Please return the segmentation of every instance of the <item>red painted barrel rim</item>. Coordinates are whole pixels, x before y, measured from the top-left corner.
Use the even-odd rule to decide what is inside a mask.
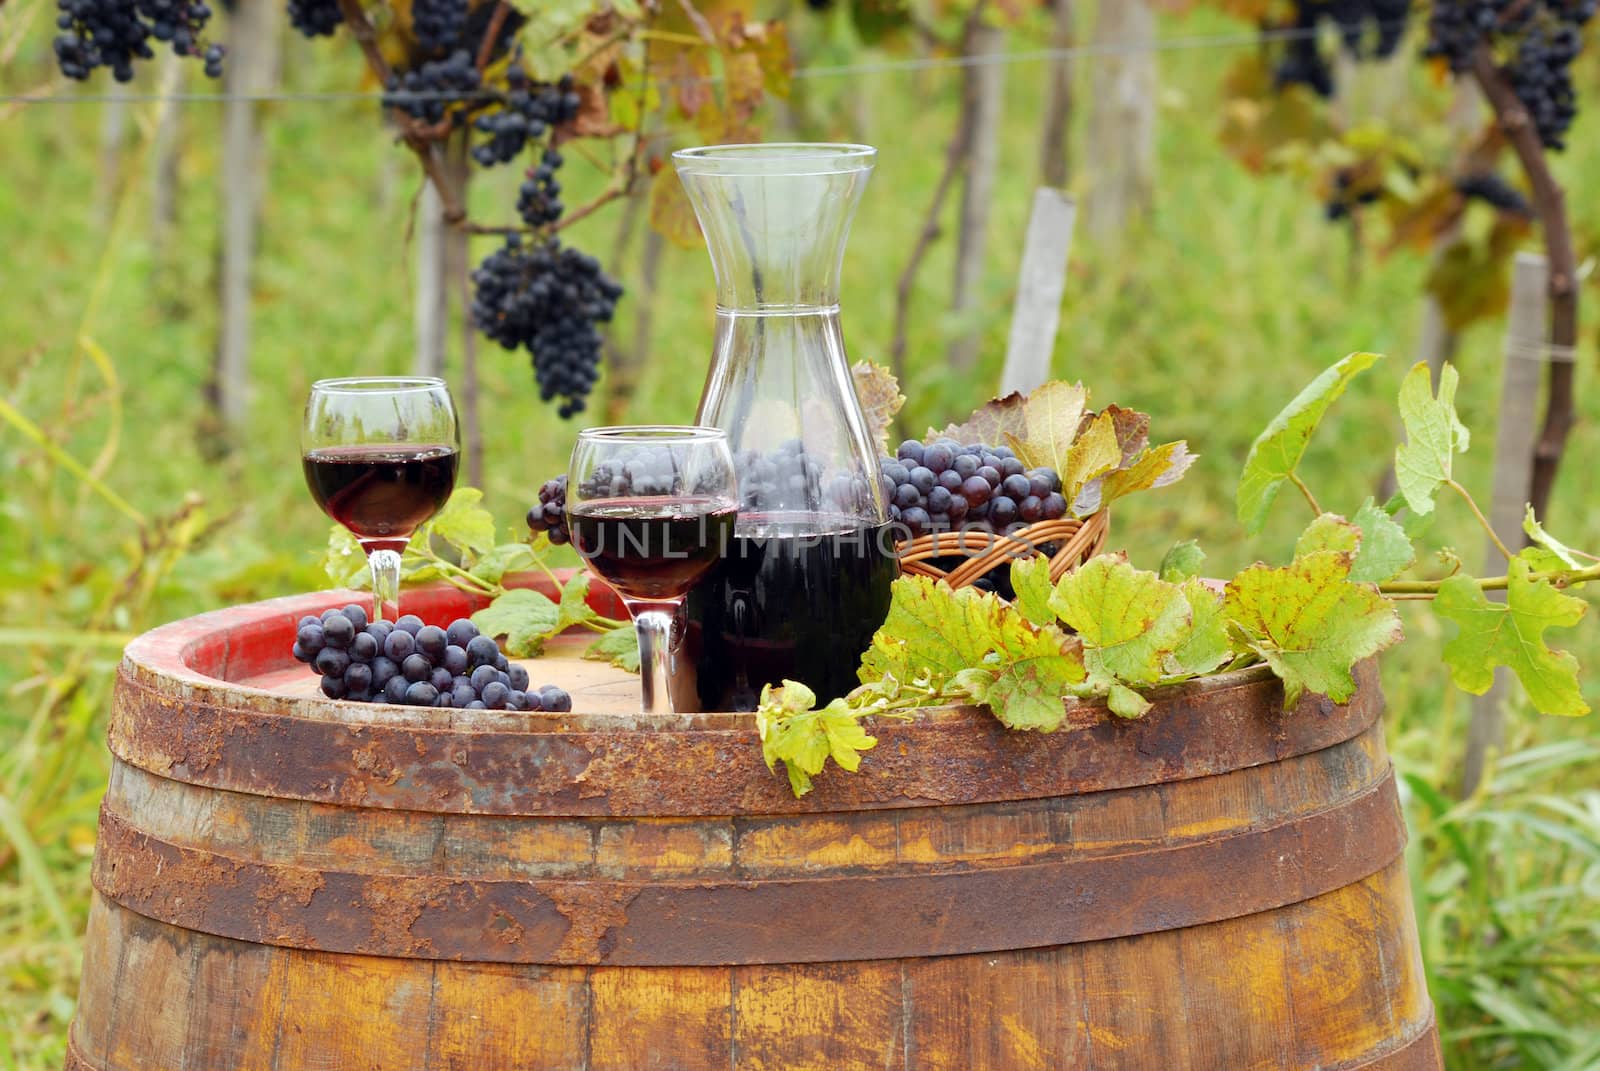
[[[157,775],[204,787],[345,806],[476,814],[658,817],[823,812],[1032,799],[1210,776],[1316,751],[1358,736],[1379,718],[1382,707],[1375,661],[1358,666],[1359,691],[1347,706],[1306,694],[1293,711],[1282,711],[1282,686],[1263,666],[1157,690],[1149,714],[1132,721],[1111,716],[1103,704],[1067,701],[1067,728],[1052,734],[1011,732],[980,708],[951,706],[922,709],[909,720],[882,719],[870,725],[878,742],[855,775],[824,773],[810,796],[795,801],[784,778],[765,769],[752,714],[716,713],[661,717],[433,710],[289,696],[235,684],[192,668],[198,649],[223,667],[253,658],[238,676],[284,667],[294,623],[301,615],[355,594],[334,592],[279,599],[206,614],[155,630],[131,643],[118,675],[107,739],[116,758]],[[408,593],[408,605],[437,618],[467,611],[471,604],[456,588],[437,586]]]
[[[715,712],[673,715],[563,714],[421,709],[389,704],[342,702],[314,696],[289,696],[207,674],[193,667],[196,644],[226,629],[280,622],[286,626],[303,616],[346,603],[370,604],[371,594],[349,589],[333,590],[288,596],[216,610],[157,627],[135,638],[125,647],[121,670],[128,678],[161,693],[198,702],[215,702],[219,694],[229,702],[242,698],[277,715],[348,724],[434,729],[447,728],[464,732],[514,729],[524,732],[566,732],[592,730],[746,729],[754,726],[753,713]],[[1149,689],[1146,696],[1158,704],[1188,695],[1271,682],[1271,673],[1263,664],[1195,680]],[[407,590],[407,607],[442,596],[474,609],[485,602],[444,583]],[[945,705],[912,711],[915,721],[988,719],[987,711],[967,706]],[[1103,701],[1067,699],[1070,723],[1079,726],[1113,718]],[[526,586],[552,595],[552,584],[540,573],[508,578],[508,586]],[[590,601],[615,612],[616,597],[596,583]],[[292,627],[285,632],[284,663],[292,636]],[[572,570],[556,571],[564,579]]]

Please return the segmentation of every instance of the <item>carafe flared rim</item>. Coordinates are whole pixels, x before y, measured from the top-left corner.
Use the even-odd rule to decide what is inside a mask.
[[[838,174],[871,170],[878,150],[865,144],[844,143],[770,142],[704,146],[679,150],[673,153],[674,166],[680,175],[797,176]]]

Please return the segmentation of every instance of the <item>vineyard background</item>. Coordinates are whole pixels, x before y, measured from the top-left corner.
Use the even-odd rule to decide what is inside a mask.
[[[350,41],[284,38],[277,98],[259,105],[266,151],[246,409],[223,426],[205,403],[217,345],[222,192],[240,173],[224,156],[224,106],[193,71],[179,100],[153,64],[119,104],[109,79],[76,87],[53,72],[53,6],[42,0],[0,2],[0,374],[5,384],[0,472],[0,1067],[59,1067],[73,1006],[96,809],[106,774],[102,723],[118,647],[133,632],[207,608],[325,586],[318,562],[328,525],[307,496],[296,460],[300,408],[312,379],[412,367],[417,170],[377,120],[378,102]],[[1348,227],[1328,225],[1309,173],[1250,174],[1221,145],[1225,68],[1258,49],[1251,26],[1205,6],[1156,18],[1155,157],[1149,207],[1125,228],[1079,228],[1052,372],[1153,414],[1160,439],[1186,438],[1203,456],[1183,483],[1117,513],[1112,541],[1149,566],[1177,539],[1200,538],[1217,573],[1288,553],[1301,518],[1283,509],[1260,537],[1245,538],[1233,518],[1232,483],[1254,434],[1314,372],[1353,348],[1389,352],[1394,363],[1354,384],[1302,468],[1328,506],[1351,512],[1384,476],[1399,374],[1415,353],[1430,255],[1405,249],[1383,258],[1354,252]],[[1479,796],[1454,802],[1470,702],[1445,679],[1432,615],[1408,609],[1407,631],[1426,638],[1384,658],[1392,748],[1408,789],[1412,871],[1432,989],[1454,1068],[1600,1069],[1600,743],[1590,722],[1510,716],[1510,752]],[[821,15],[797,4],[780,9],[799,70],[789,97],[764,104],[759,121],[766,138],[863,140],[881,149],[845,258],[843,323],[853,357],[884,359],[893,346],[896,289],[961,113],[964,68],[942,52],[864,44],[841,5]],[[1063,42],[1048,10],[1008,7],[1017,17],[984,46],[1007,49],[996,113],[989,239],[960,313],[950,313],[960,198],[952,197],[914,288],[905,355],[908,426],[916,430],[967,412],[998,380],[1053,67],[1042,51]],[[703,248],[659,243],[659,264],[645,272],[646,209],[617,202],[566,232],[627,287],[610,340],[647,357],[619,416],[665,422],[691,419],[711,345],[712,280]],[[485,501],[508,524],[522,515],[540,482],[563,468],[576,427],[601,420],[612,384],[603,379],[589,413],[565,423],[536,398],[526,358],[482,343],[477,354]],[[1600,396],[1585,390],[1596,355],[1592,314],[1579,329],[1579,420],[1546,522],[1575,544],[1600,543],[1600,470],[1591,464]],[[1480,444],[1461,461],[1461,481],[1487,497],[1504,322],[1490,315],[1460,337],[1461,412]],[[1343,71],[1355,83],[1341,107],[1426,131],[1446,125],[1455,92],[1415,63]],[[1096,141],[1085,107],[1097,65],[1122,61],[1128,49],[1095,47],[1074,56],[1069,188],[1093,209],[1097,162],[1121,158]],[[1600,236],[1600,202],[1586,195],[1585,177],[1600,173],[1600,108],[1587,108],[1555,162],[1579,236]],[[562,176],[574,205],[604,189],[613,148],[601,144],[592,160],[573,152]],[[1482,540],[1470,516],[1447,508],[1434,533],[1476,565]],[[473,207],[511,204],[520,173],[509,167],[474,178]],[[1571,642],[1585,666],[1600,665],[1600,634],[1589,620]],[[657,151],[701,138],[668,112]],[[1600,66],[1591,55],[1578,66],[1580,98],[1600,95]],[[175,186],[159,180],[162,138],[176,136]],[[451,330],[445,376],[461,389],[461,332]],[[951,372],[951,342],[972,338],[972,371]],[[652,273],[657,292],[641,345],[636,319]],[[1088,41],[1098,12],[1077,3],[1075,38]],[[1600,679],[1589,676],[1585,697],[1600,702]]]

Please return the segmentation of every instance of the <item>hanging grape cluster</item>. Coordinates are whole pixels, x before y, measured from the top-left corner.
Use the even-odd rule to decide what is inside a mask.
[[[343,14],[336,0],[288,0],[287,11],[291,26],[307,38],[332,35],[343,22]]]
[[[95,68],[108,68],[117,82],[129,82],[134,76],[134,61],[154,58],[151,41],[169,43],[176,55],[202,58],[206,76],[216,78],[222,74],[223,46],[203,42],[202,37],[213,10],[200,0],[58,0],[57,28],[62,31],[54,40],[53,46],[62,75],[75,80],[86,80]]]
[[[1445,60],[1456,73],[1470,69],[1479,47],[1491,49],[1516,96],[1529,115],[1545,149],[1562,150],[1565,146],[1565,135],[1576,113],[1576,97],[1570,69],[1582,46],[1581,30],[1596,15],[1597,0],[1435,0],[1430,18],[1427,55]]]
[[[472,315],[482,332],[507,350],[528,349],[542,400],[559,402],[558,414],[565,419],[583,410],[597,376],[603,342],[596,325],[609,321],[623,289],[603,272],[595,258],[562,244],[553,237],[526,243],[514,233],[473,272],[475,288]]]
[[[1317,31],[1325,21],[1334,25],[1345,48],[1352,56],[1386,58],[1394,54],[1405,36],[1411,8],[1411,0],[1297,0],[1290,23],[1281,28],[1286,39],[1283,57],[1275,70],[1275,82],[1280,88],[1290,85],[1304,85],[1320,96],[1331,97],[1334,91],[1333,67],[1318,45]]]
[[[413,31],[420,48],[433,53],[446,53],[454,50],[462,40],[467,28],[468,18],[468,6],[456,0],[413,0],[411,10]]]
[[[515,206],[524,234],[513,233],[474,270],[473,324],[507,350],[527,349],[542,399],[555,402],[563,419],[582,411],[599,374],[602,344],[599,326],[609,321],[623,290],[592,257],[555,240],[565,210],[558,173],[564,161],[555,145],[559,132],[578,117],[583,101],[570,74],[550,83],[532,78],[520,54],[510,54],[526,16],[509,7],[465,0],[412,0],[409,19],[415,46],[400,60],[394,59],[382,100],[385,110],[399,113],[408,138],[467,137],[472,160],[486,168],[530,158]],[[58,0],[60,34],[54,45],[64,75],[85,80],[95,68],[108,67],[119,82],[134,78],[136,60],[153,58],[152,41],[169,42],[177,54],[202,56],[208,75],[220,75],[224,49],[201,38],[212,10],[204,0]],[[287,0],[288,21],[305,38],[330,37],[345,20],[339,0]],[[495,34],[485,57],[494,77],[486,81],[478,62],[492,26]]]

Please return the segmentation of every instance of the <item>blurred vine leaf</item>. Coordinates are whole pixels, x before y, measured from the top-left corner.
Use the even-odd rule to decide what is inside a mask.
[[[851,369],[854,388],[866,422],[868,434],[881,453],[891,454],[889,435],[894,419],[906,400],[895,377],[887,368],[867,360],[858,360]]]
[[[1394,460],[1396,481],[1408,507],[1416,514],[1425,515],[1433,511],[1438,490],[1453,479],[1453,458],[1456,453],[1465,453],[1470,446],[1470,433],[1460,420],[1453,402],[1460,377],[1451,364],[1446,363],[1440,372],[1437,396],[1433,392],[1430,369],[1426,362],[1417,362],[1402,382],[1399,395],[1399,410],[1408,440],[1396,448]]]
[[[1284,483],[1292,478],[1321,419],[1329,407],[1344,391],[1354,377],[1380,359],[1379,354],[1360,352],[1348,355],[1322,372],[1274,418],[1252,444],[1236,492],[1236,509],[1238,518],[1249,534],[1260,533],[1272,504]]]
[[[700,245],[701,233],[692,205],[675,169],[669,166],[662,166],[651,178],[648,194],[648,207],[651,227],[674,244],[684,249],[694,249]]]

